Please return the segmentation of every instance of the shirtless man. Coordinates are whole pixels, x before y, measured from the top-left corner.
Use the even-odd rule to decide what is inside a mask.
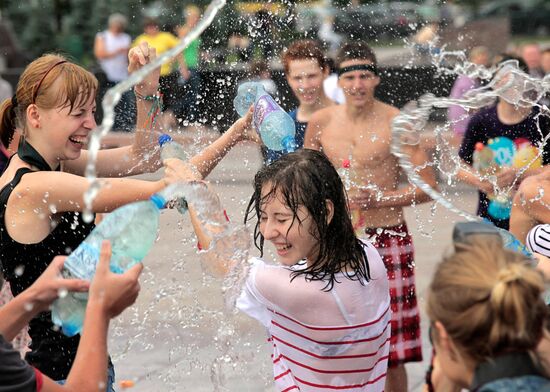
[[[404,363],[422,360],[419,314],[416,301],[412,242],[403,218],[403,207],[428,200],[428,196],[413,186],[398,189],[400,172],[397,158],[390,153],[392,119],[399,113],[398,109],[374,99],[374,92],[381,79],[377,75],[375,54],[365,43],[356,42],[343,45],[338,58],[339,87],[343,88],[346,99],[346,104],[325,108],[315,113],[311,118],[306,131],[304,147],[321,150],[327,155],[336,168],[350,167],[351,188],[348,193],[355,225],[363,237],[371,237],[385,263],[390,281],[392,316],[391,326],[392,330],[389,364],[386,386],[387,391],[407,391],[407,378]],[[421,166],[426,160],[425,155],[417,145],[406,149],[414,166]],[[435,177],[429,167],[418,172],[426,182],[435,187]],[[376,189],[367,189],[358,184],[366,184]]]

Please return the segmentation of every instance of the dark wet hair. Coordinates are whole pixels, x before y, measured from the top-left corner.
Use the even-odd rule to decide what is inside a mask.
[[[338,52],[336,60],[337,68],[339,68],[343,62],[353,60],[364,60],[368,61],[372,63],[372,65],[377,66],[377,61],[376,56],[374,52],[370,46],[366,43],[361,41],[349,41],[342,46]]]
[[[350,217],[345,190],[339,175],[326,156],[321,152],[308,149],[304,149],[285,155],[273,163],[261,169],[256,175],[254,181],[254,191],[246,211],[245,223],[255,214],[257,221],[254,232],[255,244],[263,256],[264,238],[260,231],[260,217],[262,205],[278,195],[282,196],[284,202],[294,213],[292,225],[298,218],[298,224],[302,223],[296,214],[300,206],[305,207],[314,223],[310,234],[318,241],[319,247],[318,257],[306,268],[294,271],[292,279],[304,274],[308,280],[320,280],[327,281],[325,290],[331,290],[335,282],[338,283],[336,274],[342,272],[350,279],[362,282],[370,280],[370,271],[363,244],[355,235]],[[326,200],[330,200],[334,206],[333,218],[327,224],[328,212]],[[262,198],[262,189],[267,183],[271,188]]]

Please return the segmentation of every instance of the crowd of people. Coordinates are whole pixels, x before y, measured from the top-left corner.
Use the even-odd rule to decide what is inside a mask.
[[[431,200],[421,189],[400,181],[401,170],[397,158],[391,153],[392,123],[400,110],[375,98],[375,91],[381,80],[375,53],[364,41],[342,43],[334,64],[336,84],[345,99],[336,103],[323,88],[331,70],[321,46],[313,40],[294,41],[282,54],[285,76],[299,104],[290,114],[296,125],[296,152],[265,150],[265,165],[256,173],[246,218],[255,221],[254,239],[261,256],[251,259],[251,268],[236,305],[267,329],[272,347],[273,377],[277,390],[408,391],[406,364],[423,360],[413,243],[402,209]],[[107,349],[108,322],[137,300],[141,264],[120,275],[109,272],[110,244],[104,243],[93,282],[59,279],[63,258],[80,244],[96,225],[83,220],[84,194],[89,185],[84,173],[88,157],[85,140],[95,125],[96,94],[102,90],[93,74],[59,55],[45,55],[33,61],[22,74],[14,94],[0,105],[0,140],[8,156],[0,177],[0,258],[4,276],[15,298],[0,309],[0,391],[113,391],[115,374]],[[550,211],[549,156],[545,142],[550,130],[550,120],[543,106],[521,106],[502,97],[493,105],[473,113],[460,113],[460,148],[457,155],[464,162],[458,178],[480,189],[478,215],[490,222],[458,227],[453,252],[442,258],[429,289],[427,307],[433,351],[425,389],[439,391],[467,389],[478,391],[511,390],[539,391],[549,387],[549,309],[543,298],[550,262]],[[262,144],[252,125],[253,108],[211,144],[186,162],[175,159],[161,160],[152,135],[160,126],[151,116],[162,97],[171,109],[191,118],[197,114],[193,102],[170,92],[180,82],[196,88],[200,83],[197,55],[200,42],[194,42],[186,54],[152,73],[125,96],[117,110],[122,122],[134,132],[132,145],[98,152],[96,172],[104,184],[91,205],[94,213],[107,213],[125,204],[145,199],[172,183],[205,179],[232,147],[244,140]],[[108,29],[97,35],[94,51],[106,73],[109,85],[115,84],[179,43],[175,36],[160,31],[155,20],[146,20],[144,32],[132,42],[123,32],[126,21],[120,14],[111,16]],[[498,139],[512,139],[512,145],[530,144],[542,158],[540,167],[517,168],[496,162],[495,174],[488,181],[475,165],[474,152]],[[49,307],[61,290],[90,291],[82,336],[67,337],[53,326]],[[425,183],[437,188],[437,177],[420,144],[403,147]],[[507,216],[492,216],[490,204],[498,188],[513,187]],[[538,255],[536,259],[506,248],[497,227],[509,231]],[[9,343],[28,322],[31,342],[23,360]],[[189,203],[189,214],[201,248],[208,249],[212,240]],[[507,56],[499,61],[512,60],[523,72],[535,75],[536,64],[525,47],[524,60]],[[198,21],[201,11],[191,6],[177,35],[183,38]],[[265,240],[274,245],[280,265],[273,265],[263,258]],[[163,176],[154,182],[127,177],[164,168]],[[489,55],[483,47],[471,51],[472,63],[487,64]],[[228,274],[234,262],[213,258],[213,268]],[[480,86],[477,81],[458,80],[460,93]],[[256,78],[268,81],[260,63]]]

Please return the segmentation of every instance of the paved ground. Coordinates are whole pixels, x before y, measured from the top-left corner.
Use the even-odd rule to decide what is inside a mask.
[[[272,391],[270,380],[272,373],[269,348],[266,343],[266,334],[257,323],[245,316],[223,313],[223,308],[220,282],[203,274],[188,219],[170,210],[162,213],[160,235],[154,249],[144,262],[146,267],[142,281],[142,292],[137,304],[113,324],[110,343],[118,380],[132,380],[136,383],[131,392],[173,391]],[[452,227],[457,217],[439,207],[433,211],[431,202],[405,212],[415,240],[417,256],[417,284],[420,307],[424,307],[424,295],[434,267],[445,249],[449,246]],[[260,163],[259,151],[251,146],[244,145],[234,148],[210,177],[221,196],[222,202],[233,220],[241,220],[251,189],[250,182]],[[430,350],[427,340],[426,317],[422,317],[425,362],[408,366],[411,391],[419,391]],[[459,205],[473,206],[475,202],[474,192],[462,189],[455,195]]]

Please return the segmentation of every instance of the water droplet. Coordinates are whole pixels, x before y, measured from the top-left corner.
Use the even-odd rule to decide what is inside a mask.
[[[25,266],[23,265],[18,265],[14,270],[15,275],[19,277],[21,277],[23,275],[25,268]]]

